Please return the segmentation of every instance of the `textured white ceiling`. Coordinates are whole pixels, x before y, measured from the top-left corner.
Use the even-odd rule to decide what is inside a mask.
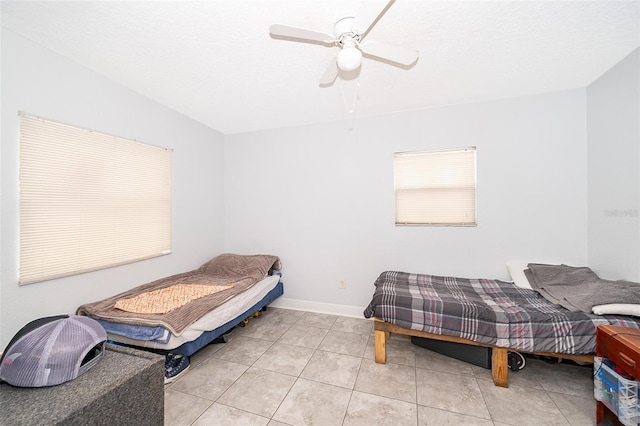
[[[338,80],[332,87],[319,87],[318,79],[339,48],[270,38],[268,27],[275,22],[331,33],[335,20],[355,13],[363,0],[217,0],[213,1],[97,1],[1,1],[2,26],[36,42],[225,134],[347,119],[345,100],[351,105],[356,80]],[[397,0],[368,34],[367,39],[420,50],[420,60],[409,70],[365,58],[360,69],[356,118],[404,110],[473,102],[585,87],[640,45],[640,1],[441,1]]]

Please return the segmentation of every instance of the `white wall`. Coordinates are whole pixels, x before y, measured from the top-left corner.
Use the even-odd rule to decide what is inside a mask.
[[[587,88],[588,112],[588,259],[590,267],[605,278],[640,281],[640,48],[629,55]]]
[[[196,267],[224,249],[224,175],[224,139],[223,135],[164,107],[92,71],[3,29],[2,34],[2,95],[1,172],[0,177],[2,196],[0,236],[1,243],[0,284],[0,348],[4,348],[16,331],[29,321],[44,316],[74,312],[80,304],[101,299],[150,280]],[[64,122],[173,149],[173,253],[162,257],[110,269],[19,287],[17,281],[19,234],[18,185],[18,110]]]
[[[491,102],[406,112],[356,120],[354,130],[349,130],[349,122],[306,126],[226,136],[226,246],[228,251],[245,252],[261,251],[280,255],[284,266],[285,296],[275,304],[360,315],[373,293],[373,282],[382,271],[391,269],[433,274],[508,279],[505,263],[511,259],[586,264],[586,96],[584,89]],[[468,146],[477,145],[478,226],[474,228],[420,227],[394,227],[394,204],[392,157],[394,152]],[[338,289],[339,279],[346,279],[347,289]]]

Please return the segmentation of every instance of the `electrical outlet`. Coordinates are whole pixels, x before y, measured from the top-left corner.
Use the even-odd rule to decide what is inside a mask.
[[[342,289],[346,289],[347,285],[347,284],[345,279],[341,279],[339,282],[339,288]]]

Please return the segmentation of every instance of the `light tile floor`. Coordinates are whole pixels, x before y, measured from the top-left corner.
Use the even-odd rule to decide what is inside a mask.
[[[595,425],[592,371],[589,367],[553,363],[528,357],[525,370],[510,373],[510,387],[506,389],[493,386],[490,371],[416,346],[405,336],[393,335],[387,346],[388,362],[384,365],[374,363],[372,322],[368,320],[282,309],[270,308],[259,318],[253,318],[245,328],[235,328],[225,344],[212,344],[202,349],[191,358],[191,368],[185,375],[165,387],[165,425],[322,425],[394,425],[476,425],[480,426],[571,425],[576,426]]]

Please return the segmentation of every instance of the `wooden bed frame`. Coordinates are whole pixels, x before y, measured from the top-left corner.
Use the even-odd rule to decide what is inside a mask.
[[[374,317],[374,333],[375,363],[385,364],[387,359],[386,354],[386,342],[389,340],[391,333],[406,335],[464,344],[492,348],[492,375],[495,386],[508,387],[508,376],[509,372],[508,361],[508,356],[509,348],[495,346],[476,342],[462,338],[443,335],[438,335],[415,330],[408,329],[389,323]],[[593,363],[593,355],[574,355],[557,353],[541,352],[525,352],[537,355],[554,357],[568,359],[581,363]],[[516,351],[522,353],[525,351]]]

